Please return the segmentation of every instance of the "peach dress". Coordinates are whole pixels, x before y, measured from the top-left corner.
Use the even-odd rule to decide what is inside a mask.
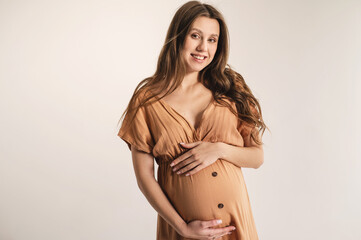
[[[244,142],[242,135],[249,133],[251,129],[245,125],[226,107],[222,106],[213,100],[202,113],[201,121],[196,129],[186,119],[163,100],[155,97],[158,101],[142,107],[138,111],[134,120],[125,128],[125,123],[129,121],[127,113],[117,136],[125,141],[130,149],[131,145],[140,150],[153,155],[158,165],[157,174],[157,180],[165,195],[178,213],[187,223],[193,220],[203,220],[222,219],[222,224],[215,226],[220,227],[232,225],[237,228],[230,234],[219,239],[242,240],[258,240],[258,237],[245,182],[241,168],[224,159],[219,158],[212,164],[192,175],[176,174],[169,165],[171,161],[188,150],[180,146],[180,142],[190,143],[197,141],[222,142],[243,148]],[[184,240],[188,239],[181,236],[158,214],[157,219],[157,240]],[[236,110],[235,102],[225,98],[232,106]],[[140,99],[143,95],[138,95]]]

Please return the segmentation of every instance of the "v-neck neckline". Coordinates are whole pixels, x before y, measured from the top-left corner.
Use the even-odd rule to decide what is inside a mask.
[[[176,110],[169,104],[165,101],[157,96],[156,95],[157,100],[162,103],[162,105],[169,109],[181,117],[188,125],[191,128],[193,132],[198,132],[200,128],[201,128],[205,118],[206,114],[213,104],[214,102],[214,98],[212,95],[212,99],[208,104],[201,114],[201,118],[199,122],[198,127],[196,127],[190,123],[191,122]]]

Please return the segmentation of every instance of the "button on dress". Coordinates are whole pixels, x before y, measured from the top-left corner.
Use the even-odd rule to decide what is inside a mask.
[[[250,134],[251,128],[241,122],[237,118],[226,106],[222,106],[213,99],[203,112],[197,128],[193,127],[184,117],[164,101],[156,96],[156,101],[139,109],[134,119],[130,120],[127,113],[125,116],[118,134],[121,139],[125,141],[130,151],[132,145],[139,150],[153,155],[158,165],[157,174],[157,180],[164,193],[177,212],[187,223],[193,220],[205,220],[222,219],[222,223],[214,227],[216,228],[231,225],[236,227],[232,234],[223,236],[221,240],[258,240],[258,237],[245,182],[241,168],[224,159],[219,158],[212,164],[192,175],[176,174],[169,165],[173,160],[189,150],[178,144],[182,142],[189,143],[198,141],[221,142],[236,146],[244,147],[243,134]],[[180,235],[158,214],[156,240],[189,240]],[[224,99],[236,110],[235,102],[224,97]],[[139,104],[139,99],[145,96],[143,92],[135,101]]]

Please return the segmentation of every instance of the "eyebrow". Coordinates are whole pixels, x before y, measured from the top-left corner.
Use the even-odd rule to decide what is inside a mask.
[[[192,28],[191,30],[195,30],[201,33],[203,33],[200,29],[196,28]],[[218,34],[211,34],[211,36],[217,36],[218,38]]]

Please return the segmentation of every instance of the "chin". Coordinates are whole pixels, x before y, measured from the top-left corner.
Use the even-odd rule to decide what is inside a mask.
[[[192,67],[188,67],[189,70],[187,71],[191,73],[192,72],[199,72],[203,70],[204,68],[208,66],[208,64],[204,66]]]
[[[200,68],[202,69],[194,69],[188,70],[188,73],[199,72],[205,68]]]

